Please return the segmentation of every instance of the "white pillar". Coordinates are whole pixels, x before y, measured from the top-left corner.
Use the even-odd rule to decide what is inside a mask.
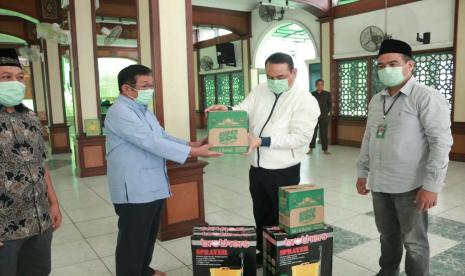
[[[34,96],[36,107],[36,112],[41,120],[47,120],[47,113],[46,109],[44,85],[43,78],[42,63],[42,59],[40,58],[31,62],[32,66],[34,85]],[[31,45],[31,48],[36,51],[40,52],[40,46],[36,45]]]
[[[48,95],[50,98],[50,107],[49,114],[51,115],[49,118],[49,125],[56,124],[61,124],[65,123],[64,111],[65,111],[63,95],[61,84],[61,78],[60,61],[59,48],[57,43],[51,40],[47,40],[46,45],[47,55],[46,53],[48,68],[49,88]]]
[[[137,9],[138,7],[138,21],[137,23],[139,35],[138,44],[140,56],[139,57],[140,64],[144,65],[152,69],[152,59],[151,42],[152,40],[150,30],[151,30],[150,25],[150,8],[149,0],[137,0],[138,2]]]
[[[170,134],[190,141],[189,93],[188,86],[188,65],[186,49],[186,5],[185,0],[172,0],[170,1],[159,1],[160,36],[162,71],[164,118],[165,127]]]

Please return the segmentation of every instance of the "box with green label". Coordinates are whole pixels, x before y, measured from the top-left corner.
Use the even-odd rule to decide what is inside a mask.
[[[324,227],[324,189],[314,185],[295,185],[293,186],[281,187],[279,191],[279,223],[281,228],[289,234],[296,234],[321,229]]]
[[[213,112],[209,112],[208,119],[209,142],[214,147],[210,150],[226,154],[231,154],[246,153],[248,149],[248,119],[247,112],[243,111],[215,111]]]

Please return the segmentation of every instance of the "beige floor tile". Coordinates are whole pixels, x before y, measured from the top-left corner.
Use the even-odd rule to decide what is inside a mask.
[[[93,260],[91,261],[85,262],[68,266],[55,269],[52,271],[51,276],[109,276],[113,275],[110,272],[102,262],[101,260]]]

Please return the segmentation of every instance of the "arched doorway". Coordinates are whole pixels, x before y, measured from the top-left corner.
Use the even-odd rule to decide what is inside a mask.
[[[292,56],[298,72],[297,82],[310,90],[309,77],[309,67],[308,62],[317,58],[317,49],[311,34],[309,30],[301,24],[294,21],[285,21],[273,26],[266,32],[258,45],[254,61],[255,66],[257,73],[257,79],[258,83],[266,82],[265,63],[266,59],[272,54],[276,52],[281,52],[286,53]]]

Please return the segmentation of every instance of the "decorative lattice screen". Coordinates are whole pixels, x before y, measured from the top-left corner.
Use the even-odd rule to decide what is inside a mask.
[[[342,61],[338,63],[339,97],[339,115],[347,117],[367,117],[367,106],[368,84],[368,61],[365,59],[357,59],[359,60]]]
[[[418,82],[419,82],[436,89],[444,95],[449,104],[449,108],[452,109],[453,73],[454,64],[453,53],[451,52],[439,52],[437,53],[431,53],[414,55],[414,59],[416,63],[414,74]]]
[[[205,94],[205,108],[215,104],[219,104],[231,106],[238,104],[243,101],[245,97],[244,84],[244,76],[242,71],[236,72],[213,74],[205,75],[202,77],[203,81],[203,90]]]

